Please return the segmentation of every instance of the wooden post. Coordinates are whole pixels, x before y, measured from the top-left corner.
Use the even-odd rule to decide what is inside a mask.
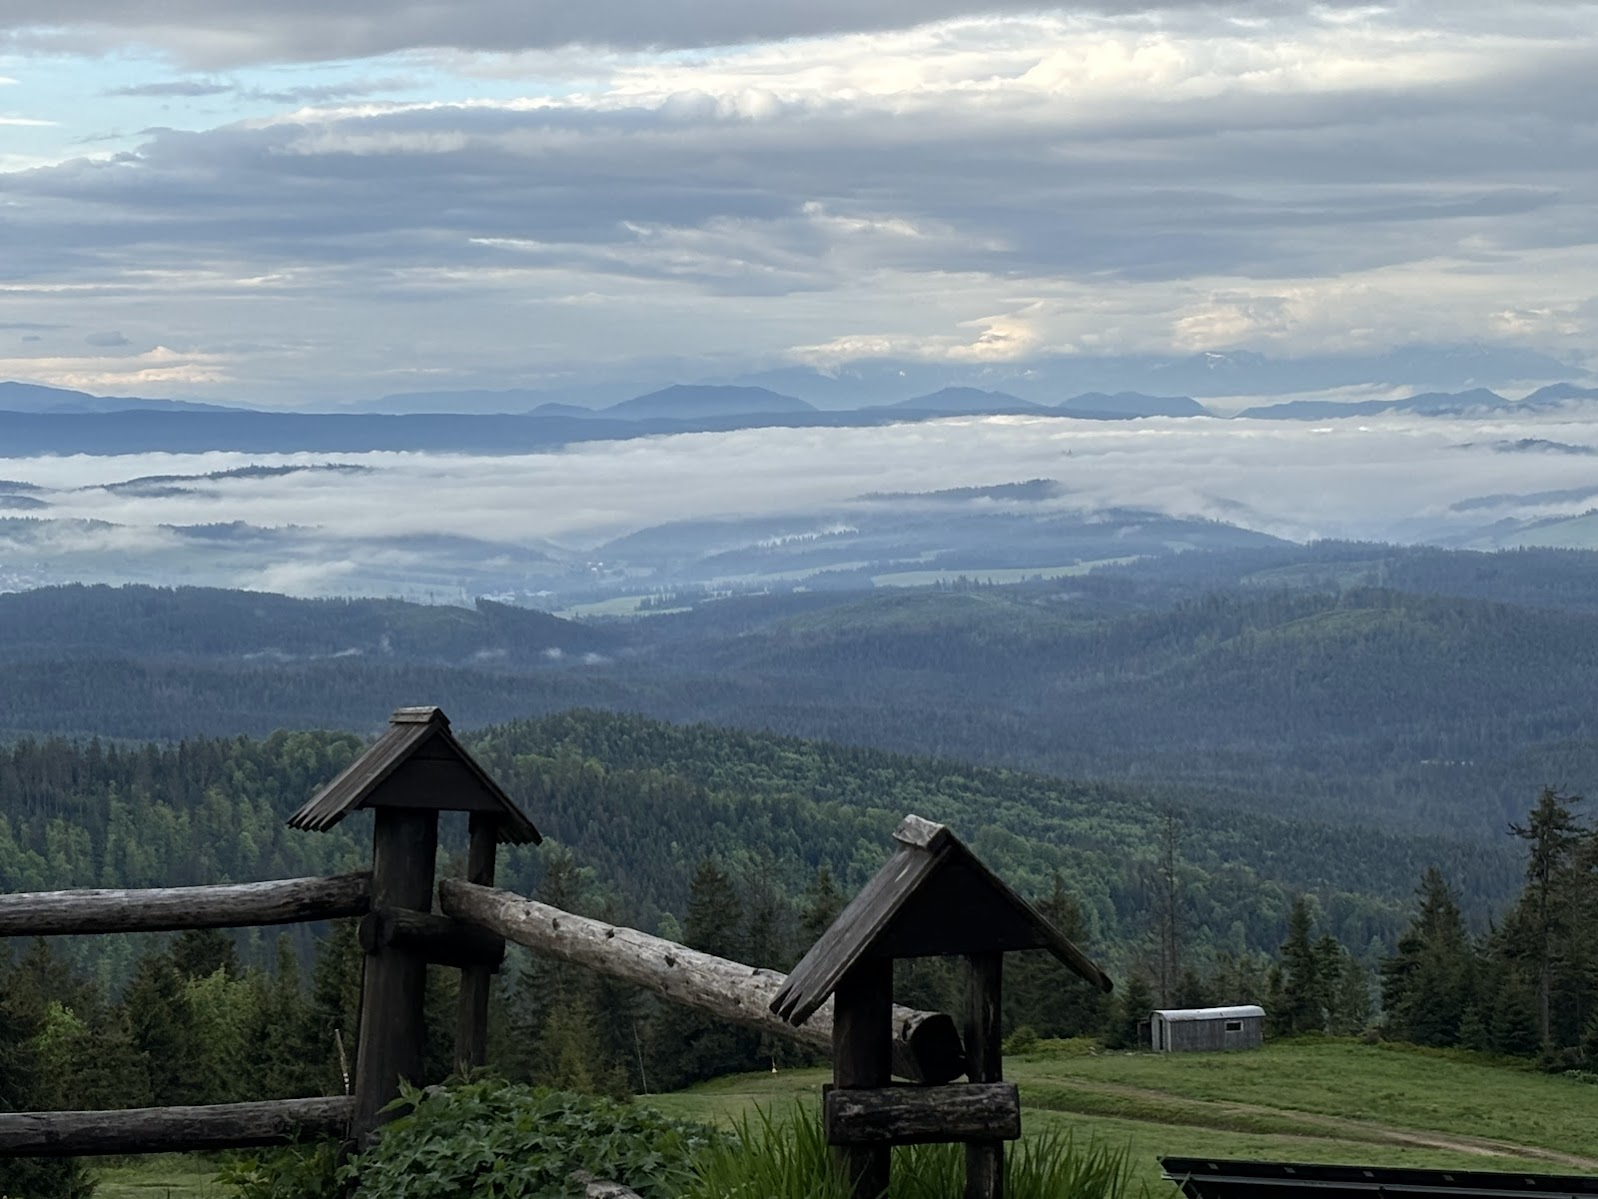
[[[968,958],[967,1021],[965,1041],[969,1081],[973,1083],[994,1083],[1002,1080],[1001,1010],[1003,953],[971,954]],[[1002,1140],[970,1142],[966,1148],[966,1178],[965,1199],[1002,1199],[1004,1150]]]
[[[456,1069],[462,1072],[485,1064],[487,1057],[488,1011],[491,972],[484,966],[462,968],[460,977],[455,1054]],[[468,853],[466,882],[490,887],[494,885],[497,850],[497,822],[484,813],[474,811],[469,820],[470,837]]]
[[[364,1148],[386,1117],[381,1110],[397,1096],[401,1079],[420,1084],[424,1055],[426,962],[398,945],[386,945],[367,955],[361,1003],[355,1101],[351,1133],[358,1147]],[[372,907],[407,908],[423,912],[431,909],[437,843],[438,811],[418,808],[380,807],[374,811],[374,850],[372,880]]]
[[[892,1060],[892,960],[884,958],[859,961],[842,976],[834,992],[833,1048],[834,1084],[838,1089],[883,1087],[890,1081]],[[834,1153],[850,1179],[853,1199],[877,1199],[887,1190],[892,1149],[886,1144],[835,1146]]]

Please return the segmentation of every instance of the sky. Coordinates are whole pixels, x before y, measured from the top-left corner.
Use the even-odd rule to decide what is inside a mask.
[[[1043,359],[1247,349],[1281,357],[1451,344],[1526,347],[1584,369],[1598,364],[1598,3],[1401,0],[1392,4],[1109,0],[1064,8],[974,0],[608,0],[597,5],[505,0],[0,0],[0,376],[97,392],[324,406],[400,392],[474,387],[563,389],[609,377],[659,385],[803,365],[831,372],[876,359],[1017,371]]]

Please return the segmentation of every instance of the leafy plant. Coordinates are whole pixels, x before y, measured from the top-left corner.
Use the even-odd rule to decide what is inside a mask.
[[[338,1146],[331,1141],[306,1145],[296,1145],[239,1156],[225,1162],[217,1175],[220,1184],[232,1188],[240,1199],[336,1199],[344,1189],[340,1180]]]
[[[671,1119],[649,1108],[591,1096],[485,1080],[420,1091],[408,1087],[394,1106],[404,1112],[386,1127],[375,1145],[340,1172],[358,1199],[539,1199],[572,1194],[571,1173],[580,1169],[624,1184],[648,1199],[676,1197],[693,1178],[692,1159],[720,1137],[704,1126]]]

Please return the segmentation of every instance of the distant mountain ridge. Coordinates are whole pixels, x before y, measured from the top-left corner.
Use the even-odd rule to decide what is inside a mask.
[[[1403,398],[1360,401],[1300,400],[1248,408],[1238,414],[1241,418],[1281,420],[1316,420],[1395,413],[1429,416],[1444,416],[1548,411],[1574,401],[1598,400],[1598,390],[1565,383],[1542,388],[1516,402],[1488,389],[1479,388],[1457,393],[1430,392]]]
[[[1190,397],[1152,396],[1134,392],[1122,392],[1111,395],[1100,393],[1084,393],[1055,405],[1057,410],[1072,415],[1105,417],[1117,419],[1149,417],[1189,417],[1214,415],[1210,410]]]
[[[98,396],[79,391],[14,381],[0,381],[0,412],[87,414],[142,410],[179,411],[230,411],[230,406],[211,403],[155,398]]]
[[[968,387],[950,386],[931,393],[879,406],[884,409],[898,411],[931,412],[950,415],[1009,414],[1048,411],[1044,406],[1007,393]]]
[[[761,387],[717,385],[685,385],[677,384],[600,409],[596,414],[627,419],[665,418],[670,419],[694,419],[746,415],[767,415],[817,411],[814,406],[803,400]]]

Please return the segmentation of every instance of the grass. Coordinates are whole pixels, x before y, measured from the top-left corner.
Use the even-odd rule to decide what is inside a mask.
[[[222,1199],[225,1192],[216,1182],[216,1159],[210,1154],[161,1154],[113,1160],[93,1167],[97,1180],[95,1199]]]
[[[1006,1076],[1020,1085],[1027,1139],[1068,1133],[1077,1148],[1127,1154],[1132,1199],[1144,1188],[1158,1199],[1173,1194],[1156,1163],[1160,1155],[1564,1173],[1598,1173],[1598,1087],[1475,1056],[1327,1039],[1273,1042],[1259,1053],[1170,1055],[1089,1052],[1083,1043],[1068,1042],[1006,1060]],[[824,1068],[730,1076],[684,1091],[643,1099],[670,1115],[732,1126],[770,1113],[786,1120],[800,1101],[814,1104],[829,1074]],[[212,1158],[174,1155],[102,1166],[99,1199],[220,1199]],[[1590,1167],[1557,1155],[1590,1160]]]
[[[1485,1060],[1345,1041],[1316,1039],[1272,1044],[1260,1053],[1169,1055],[1085,1052],[1077,1045],[1006,1059],[1006,1076],[1020,1085],[1027,1137],[1068,1130],[1078,1144],[1128,1152],[1133,1196],[1144,1186],[1156,1197],[1171,1193],[1156,1162],[1160,1155],[1250,1158],[1270,1160],[1567,1173],[1598,1172],[1539,1152],[1598,1160],[1598,1088]],[[816,1096],[829,1074],[821,1069],[733,1077],[647,1100],[675,1115],[731,1124],[757,1110],[791,1106],[793,1099]]]

